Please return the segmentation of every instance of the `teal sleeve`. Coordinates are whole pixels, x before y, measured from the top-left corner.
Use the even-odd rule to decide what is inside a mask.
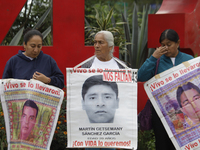
[[[139,81],[143,82],[148,80],[152,78],[155,74],[156,65],[157,61],[157,58],[156,58],[152,56],[150,56],[143,64],[139,69],[138,72],[138,81]]]

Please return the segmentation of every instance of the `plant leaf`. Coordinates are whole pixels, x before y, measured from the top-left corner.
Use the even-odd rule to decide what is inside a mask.
[[[129,42],[130,44],[130,35],[129,34],[127,22],[125,17],[123,13],[122,14],[122,18],[123,22],[125,22],[127,23],[122,26],[124,26],[124,30],[126,42]],[[131,46],[130,45],[126,45],[127,50],[125,52],[125,62],[131,62],[130,57],[128,57],[129,50],[130,52],[131,50]]]
[[[137,61],[137,65],[138,67],[139,63],[142,53],[142,49],[143,45],[142,46],[144,38],[145,34],[144,36],[145,31],[146,19],[146,15],[148,15],[148,10],[147,12],[145,6],[143,6],[143,11],[142,22],[141,29],[139,37],[139,39],[138,44],[139,42],[138,47]]]
[[[41,34],[43,35],[43,39],[45,39],[47,35],[51,32],[51,26],[50,26]]]
[[[112,24],[114,28],[116,27],[116,23],[114,18],[112,13],[111,20]],[[110,10],[110,6],[109,4],[109,8]]]
[[[141,43],[140,56],[139,54],[140,63],[138,63],[138,67],[140,67],[145,60],[147,56],[148,51],[147,44],[147,33],[148,27],[147,29],[148,20],[148,16],[150,7],[147,5],[145,11],[144,18],[143,22],[145,23],[142,25],[143,31],[144,29],[143,33],[141,33],[143,37],[141,38],[143,39]]]
[[[110,21],[113,14],[113,7],[109,12],[107,16],[106,17],[106,23],[107,25],[109,21]]]
[[[37,23],[33,28],[34,29],[38,29],[44,21],[48,15],[52,8],[51,5],[47,10],[42,16]]]
[[[131,34],[130,33],[130,29],[128,19],[127,11],[126,7],[126,3],[124,3],[124,16],[126,20],[128,28],[129,34],[130,36]]]
[[[9,44],[10,45],[18,45],[19,42],[23,33],[24,27],[22,27],[17,33],[14,37]]]
[[[138,22],[138,18],[137,14],[138,12],[136,3],[134,3],[134,7],[132,17],[132,39],[131,43],[132,41],[131,52],[131,56],[133,59],[132,63],[131,61],[131,65],[133,68],[137,68],[137,63],[138,47],[138,39],[139,31]]]

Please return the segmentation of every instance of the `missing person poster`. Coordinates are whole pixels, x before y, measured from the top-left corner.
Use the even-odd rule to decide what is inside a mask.
[[[165,128],[176,149],[179,150],[200,150],[200,57],[198,57],[183,63],[164,72],[157,75],[145,83],[145,89]]]
[[[137,85],[136,78],[137,70],[130,69],[126,70],[105,70],[99,69],[71,68],[67,68],[67,131],[68,147],[97,148],[122,148],[137,149]]]
[[[6,126],[6,130],[8,146],[8,150],[25,150],[29,149],[34,150],[49,150],[54,133],[57,122],[58,117],[63,99],[64,94],[63,90],[53,86],[48,85],[34,79],[28,80],[6,79],[2,79],[4,80],[0,80],[0,87],[1,101],[4,113],[4,117]]]

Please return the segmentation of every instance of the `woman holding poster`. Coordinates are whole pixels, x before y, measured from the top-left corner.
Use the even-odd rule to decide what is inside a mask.
[[[4,80],[10,83],[5,83],[6,87],[13,82],[16,82],[17,87],[14,89],[8,89],[4,91],[4,94],[10,90],[10,95],[14,94],[13,98],[9,98],[5,96],[4,101],[5,101],[3,109],[4,109],[4,117],[9,119],[5,119],[7,131],[8,148],[27,149],[39,149],[37,150],[49,149],[51,144],[52,138],[57,122],[61,104],[63,99],[63,91],[61,90],[64,86],[64,76],[58,67],[55,61],[51,56],[47,55],[42,52],[43,37],[41,33],[37,30],[33,29],[29,29],[24,31],[25,33],[23,41],[24,50],[19,50],[17,54],[10,58],[6,64],[3,74],[3,79],[12,78],[15,78],[10,80]],[[13,79],[23,79],[24,80],[19,81]],[[19,85],[17,82],[21,82]],[[34,79],[36,80],[29,80]]]
[[[158,74],[180,64],[185,61],[187,61],[193,58],[192,56],[184,53],[180,52],[179,48],[180,40],[178,35],[177,32],[171,29],[164,30],[161,34],[159,41],[161,45],[160,47],[156,48],[156,49],[150,58],[147,59],[138,71],[138,81],[142,81],[143,82],[148,80],[152,78],[155,74],[157,60],[159,60],[159,62],[157,70],[157,74]],[[163,126],[161,121],[156,112],[154,108],[152,114],[152,120],[156,141],[156,150],[173,150],[175,149],[165,130],[164,126]]]
[[[128,68],[123,62],[118,59],[114,57],[113,58],[114,44],[114,38],[111,32],[107,31],[99,31],[95,36],[94,42],[95,56],[92,57],[87,60],[86,61],[81,67],[83,68],[106,69],[121,69]],[[95,149],[93,150],[97,150],[100,148],[91,148],[93,149],[86,148],[86,150],[90,150]],[[110,148],[109,148],[109,150],[114,150]],[[108,150],[107,147],[106,149]]]
[[[62,73],[58,67],[54,59],[50,56],[45,54],[41,51],[43,42],[43,36],[38,30],[30,29],[32,30],[28,29],[28,32],[26,29],[25,32],[23,45],[25,51],[21,50],[19,50],[17,55],[15,55],[8,60],[4,69],[3,75],[3,79],[9,78],[20,79],[25,79],[29,80],[33,78],[33,79],[38,80],[46,84],[52,85],[58,87],[62,89],[64,86],[64,77]]]

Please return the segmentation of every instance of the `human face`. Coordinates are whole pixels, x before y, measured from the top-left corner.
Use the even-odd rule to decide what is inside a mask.
[[[26,140],[27,136],[28,137],[32,130],[35,125],[36,121],[36,116],[37,110],[34,108],[28,106],[24,106],[24,108],[21,118],[21,130],[20,139]]]
[[[200,121],[200,93],[199,93],[194,89],[189,89],[191,90],[184,91],[181,95],[180,97],[182,108],[181,110],[195,123],[196,123]]]
[[[113,46],[108,46],[108,42],[105,40],[103,33],[100,33],[96,35],[94,41],[95,54],[97,58],[101,61],[109,61],[111,58],[110,51],[111,53],[112,47]]]
[[[105,85],[95,85],[91,87],[90,87],[84,97],[84,99],[82,102],[84,111],[85,109],[90,121],[90,123],[112,123],[114,119],[115,112],[118,107],[119,100],[118,99],[116,96],[116,94],[109,86]]]
[[[165,46],[167,50],[167,54],[166,52],[165,56],[170,57],[176,57],[178,53],[178,49],[180,41],[179,39],[177,43],[176,43],[167,39],[165,39],[161,42],[161,46],[165,47],[163,46]]]
[[[25,42],[23,43],[25,51],[25,52],[24,54],[29,57],[34,58],[35,58],[39,55],[42,48],[42,40],[40,36],[36,35],[34,35],[27,43],[26,45]]]

